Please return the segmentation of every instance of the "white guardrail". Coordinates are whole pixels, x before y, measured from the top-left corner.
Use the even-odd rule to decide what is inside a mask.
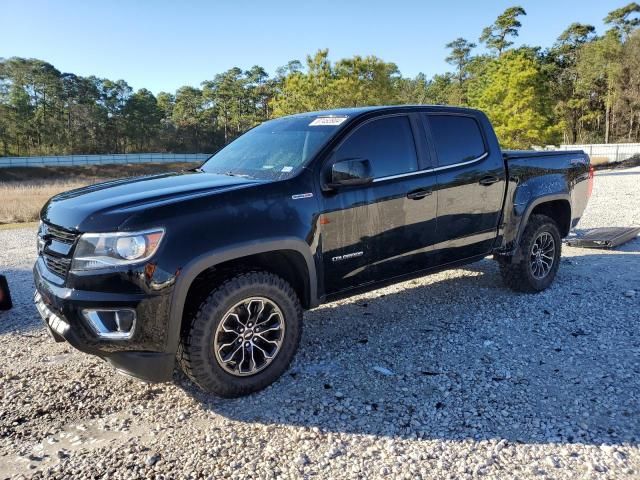
[[[8,157],[0,157],[0,168],[7,167],[32,167],[55,166],[65,166],[107,164],[148,163],[191,162],[202,162],[208,158],[211,154],[202,153],[194,154],[150,153],[142,153],[140,154],[77,155],[59,156]]]
[[[592,162],[597,163],[609,163],[620,162],[636,155],[640,155],[640,143],[630,143],[626,144],[592,144],[570,145],[561,145],[558,150],[582,150],[590,156]]]
[[[152,153],[143,153],[139,154],[114,154],[92,155],[44,156],[20,157],[0,157],[0,168],[7,167],[28,167],[61,166],[104,164],[146,163],[193,162],[204,162],[211,154],[204,153],[192,154]],[[593,144],[561,145],[557,147],[550,146],[545,148],[564,150],[582,150],[589,155],[594,163],[608,163],[619,162],[636,155],[640,155],[640,143],[630,143],[628,144]]]

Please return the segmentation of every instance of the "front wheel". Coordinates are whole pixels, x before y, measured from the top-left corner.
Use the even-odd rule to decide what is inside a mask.
[[[553,283],[559,267],[561,254],[561,239],[558,227],[554,220],[545,215],[532,215],[523,233],[519,247],[519,261],[508,263],[504,261],[500,261],[500,270],[502,278],[506,285],[516,291],[532,293],[539,292],[547,288]]]
[[[302,321],[302,311],[298,297],[291,286],[281,278],[268,272],[249,272],[231,278],[212,291],[208,297],[200,306],[183,335],[178,355],[183,371],[204,390],[225,397],[236,397],[249,394],[264,388],[276,380],[288,367],[297,349],[301,337]]]

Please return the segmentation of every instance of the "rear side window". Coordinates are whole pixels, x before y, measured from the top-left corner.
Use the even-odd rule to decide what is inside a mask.
[[[334,154],[333,160],[337,161],[354,158],[368,159],[371,164],[374,177],[377,178],[417,171],[418,166],[414,141],[409,119],[405,116],[394,116],[371,121],[360,127],[346,139]]]
[[[439,166],[445,166],[464,162],[475,159],[484,154],[486,150],[482,135],[478,124],[473,117],[452,115],[429,115],[428,118],[435,145]]]

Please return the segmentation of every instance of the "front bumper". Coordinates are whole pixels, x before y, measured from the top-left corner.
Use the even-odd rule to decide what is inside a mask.
[[[66,341],[80,351],[98,356],[111,364],[121,373],[149,382],[159,382],[171,380],[175,364],[175,352],[167,351],[167,326],[170,308],[170,295],[150,295],[143,293],[109,292],[110,293],[80,290],[57,285],[45,278],[48,273],[43,261],[40,257],[33,268],[36,290],[34,302],[51,336],[57,341]],[[129,308],[136,311],[137,319],[135,330],[129,340],[99,338],[81,313],[83,308]]]

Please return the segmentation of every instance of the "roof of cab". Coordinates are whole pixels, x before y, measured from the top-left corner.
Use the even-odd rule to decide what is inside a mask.
[[[309,112],[305,112],[291,115],[293,117],[330,116],[345,116],[353,118],[364,114],[379,111],[437,111],[466,112],[478,112],[477,110],[468,108],[443,105],[388,105],[386,106],[369,106],[346,108],[342,108]]]

